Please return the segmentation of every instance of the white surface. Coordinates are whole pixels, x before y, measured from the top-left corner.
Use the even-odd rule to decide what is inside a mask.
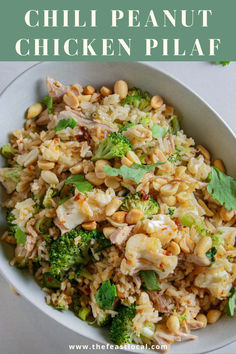
[[[14,296],[7,287],[4,280],[0,278],[1,289],[0,298],[1,302],[0,311],[0,354],[50,354],[69,353],[68,344],[80,344],[84,343],[88,344],[88,341],[73,333],[56,323],[40,312],[22,298]],[[236,110],[235,90],[236,68],[235,62],[228,67],[223,68],[206,63],[182,63],[152,63],[156,66],[168,72],[185,83],[202,97],[221,115],[234,130],[236,130],[236,123],[234,117],[234,113]],[[30,63],[0,63],[0,78],[1,76],[0,90],[4,88],[15,76],[32,64]],[[213,353],[227,353],[231,354],[236,352],[236,345],[230,345]]]

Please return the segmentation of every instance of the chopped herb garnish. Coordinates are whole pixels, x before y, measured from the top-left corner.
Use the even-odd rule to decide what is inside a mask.
[[[174,209],[169,207],[168,210],[169,213],[172,217],[174,214]]]
[[[51,96],[48,96],[44,97],[44,98],[42,102],[47,108],[48,109],[48,113],[51,114],[53,109],[53,100]]]
[[[218,201],[221,205],[224,205],[227,210],[236,210],[236,182],[232,177],[228,176],[213,166],[209,177],[210,178],[210,182],[207,187],[207,191],[211,194],[214,199]]]
[[[113,284],[111,284],[110,280],[106,280],[108,281],[104,281],[98,291],[96,292],[95,297],[97,303],[99,307],[103,310],[112,310],[114,301],[117,294],[116,290],[116,286]]]
[[[79,191],[83,193],[87,192],[92,190],[93,188],[92,184],[91,184],[86,180],[82,174],[78,174],[66,179],[65,182],[65,184],[74,184],[78,191]]]
[[[158,166],[166,162],[157,162],[157,163],[150,165],[142,165],[135,163],[130,167],[125,166],[127,165],[122,165],[119,169],[108,166],[103,167],[103,171],[110,176],[116,176],[120,175],[124,178],[128,179],[132,179],[138,184],[146,173],[152,171]]]
[[[217,250],[215,246],[213,246],[207,253],[206,251],[206,256],[208,257],[211,262],[215,262],[215,255],[217,254]]]
[[[69,127],[69,128],[73,128],[75,127],[77,123],[76,122],[73,118],[67,118],[69,119],[64,119],[60,120],[58,124],[52,129],[56,131],[60,131]]]

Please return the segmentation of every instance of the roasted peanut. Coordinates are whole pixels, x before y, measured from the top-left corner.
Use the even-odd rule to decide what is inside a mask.
[[[230,221],[234,216],[235,214],[236,213],[232,210],[228,211],[223,205],[220,209],[219,214],[222,220],[226,222]]]
[[[215,323],[220,317],[221,315],[221,311],[214,309],[210,310],[209,310],[207,314],[207,322],[211,324]]]
[[[42,169],[43,170],[50,170],[54,168],[55,164],[54,162],[47,161],[43,160],[39,160],[38,163],[38,167]]]
[[[122,165],[126,165],[127,167],[131,167],[133,163],[133,162],[126,157],[123,157],[121,160]]]
[[[223,161],[219,159],[216,159],[216,161],[215,159],[213,163],[214,167],[215,167],[221,171],[221,172],[225,173],[226,171]]]
[[[196,317],[197,321],[201,322],[203,325],[203,327],[204,329],[207,325],[207,317],[203,314],[200,313],[200,315],[199,313]]]
[[[151,106],[153,109],[157,109],[161,107],[163,104],[163,99],[159,96],[157,95],[152,97],[150,102]]]
[[[127,96],[128,92],[128,87],[127,83],[123,80],[119,80],[115,82],[114,87],[114,93],[119,95],[120,97],[120,99],[124,99]]]
[[[142,219],[144,215],[143,211],[142,211],[138,209],[133,209],[131,210],[130,210],[126,216],[126,222],[129,224],[135,224]]]
[[[205,236],[201,238],[195,247],[194,252],[194,254],[200,257],[205,256],[205,254],[212,246],[212,238],[208,236]]]
[[[161,185],[160,192],[161,196],[168,196],[175,195],[177,193],[179,185],[179,183],[168,183],[166,184],[162,186]]]
[[[126,155],[126,159],[127,158],[133,163],[141,164],[141,162],[139,158],[135,153],[134,151],[128,151]]]
[[[168,246],[167,250],[173,254],[173,255],[177,255],[180,254],[180,248],[178,244],[174,241],[171,241],[169,246]]]
[[[43,105],[40,103],[36,103],[32,105],[28,108],[27,117],[27,119],[32,119],[37,117],[43,110]]]
[[[78,174],[82,172],[83,170],[83,162],[79,162],[79,163],[70,168],[70,172],[73,174]]]
[[[122,200],[115,198],[113,199],[112,199],[110,203],[106,205],[105,212],[106,216],[111,216],[118,210],[122,203]]]
[[[94,221],[90,222],[84,223],[82,225],[82,228],[86,230],[92,230],[90,231],[95,230],[96,230],[97,225],[98,224]]]
[[[41,172],[41,176],[44,181],[49,184],[58,184],[59,182],[59,181],[55,173],[54,173],[50,171],[44,170]]]
[[[115,190],[119,188],[120,186],[119,178],[114,176],[107,176],[105,179],[105,185],[109,188],[113,188]]]
[[[96,160],[95,167],[95,171],[96,177],[100,178],[101,179],[105,179],[106,175],[107,174],[103,171],[103,167],[106,167],[104,166],[109,165],[109,162],[106,160],[98,160],[97,162]]]
[[[102,86],[100,90],[101,95],[104,97],[108,96],[112,94],[112,90],[109,88],[105,86]]]
[[[114,213],[111,218],[112,218],[112,220],[118,223],[125,223],[125,221],[127,213],[123,211],[118,211]]]
[[[95,88],[89,85],[85,87],[83,91],[84,94],[87,95],[93,95],[95,92]]]
[[[96,172],[90,172],[86,174],[85,177],[89,182],[96,186],[99,186],[103,184],[104,183],[104,179],[98,178],[95,173]]]
[[[204,147],[201,145],[197,145],[196,147],[207,161],[211,160],[210,159],[210,154],[208,150]]]
[[[79,101],[77,96],[71,91],[68,92],[64,94],[63,99],[64,103],[72,108],[77,108],[79,105]]]
[[[185,237],[180,240],[179,245],[181,249],[184,253],[188,254],[193,250],[194,246],[194,242],[188,237]]]
[[[175,315],[171,315],[167,320],[166,325],[170,332],[173,333],[177,334],[179,332],[180,326],[179,320],[177,316]]]

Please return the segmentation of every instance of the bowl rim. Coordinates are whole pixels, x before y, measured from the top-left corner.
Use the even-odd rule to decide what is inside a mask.
[[[169,78],[182,87],[188,91],[204,104],[208,109],[212,111],[217,118],[225,126],[236,142],[236,134],[226,121],[224,121],[220,114],[197,93],[186,84],[165,70],[151,66],[153,65],[148,62],[144,62],[138,61],[136,62],[129,62],[132,66],[132,63],[141,67],[142,66],[157,72]],[[78,334],[95,342],[95,340],[89,337],[89,335],[79,333],[73,326],[68,323],[64,323],[62,319],[52,313],[41,307],[33,298],[28,295],[24,293],[20,286],[13,284],[7,274],[3,272],[2,267],[0,267],[0,272],[3,277],[8,283],[12,284],[17,291],[28,301],[37,308],[45,314],[54,320],[58,323]],[[31,65],[20,73],[8,83],[0,93],[0,99],[15,82],[28,72],[38,66],[42,66],[45,64],[51,63],[51,61],[46,61],[42,62],[37,62]],[[221,344],[203,351],[195,349],[194,354],[202,354],[209,353],[215,350],[217,350],[231,344],[236,341],[236,334],[230,338],[224,340]],[[106,339],[102,339],[96,340],[99,343],[107,343]],[[93,64],[93,62],[81,61],[75,63],[77,64],[81,62],[84,63]],[[57,63],[69,63],[64,61],[54,62]],[[139,349],[136,353],[143,353],[143,351]],[[111,62],[114,64],[121,62]],[[111,63],[104,61],[103,63]],[[126,351],[128,349],[120,349]],[[42,290],[39,288],[41,292]],[[150,353],[152,352],[150,349]]]

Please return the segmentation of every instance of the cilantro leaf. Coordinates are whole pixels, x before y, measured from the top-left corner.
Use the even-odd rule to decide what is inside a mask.
[[[213,166],[210,175],[210,182],[207,187],[207,190],[212,196],[215,199],[222,205],[224,205],[227,210],[236,210],[236,182],[232,177],[225,175],[225,174],[214,167]]]
[[[168,210],[169,213],[172,217],[174,214],[174,209],[169,207]]]
[[[15,236],[17,244],[25,244],[26,240],[26,233],[21,230],[19,226],[17,226],[16,229]]]
[[[217,251],[216,247],[213,246],[210,250],[206,252],[206,256],[208,257],[211,262],[215,262],[215,258],[214,256],[216,255]]]
[[[50,113],[51,115],[53,108],[53,100],[51,96],[46,96],[42,101],[43,104],[47,107],[49,115]]]
[[[143,282],[144,282],[145,288],[148,290],[161,290],[159,285],[156,273],[152,270],[144,270],[146,271],[141,271],[140,274],[141,277]]]
[[[121,127],[119,130],[119,133],[121,133],[125,131],[128,131],[126,130],[136,125],[135,123],[130,123],[126,125]]]
[[[234,311],[236,298],[236,288],[232,288],[231,290],[231,294],[226,305],[227,315],[227,316],[232,317],[234,315]]]
[[[84,193],[93,189],[93,186],[86,180],[82,174],[78,174],[66,179],[65,182],[65,184],[71,184],[75,185],[75,186],[80,192]]]
[[[58,131],[60,131],[67,128],[68,127],[73,128],[75,127],[77,123],[76,122],[73,118],[67,118],[69,119],[64,119],[60,120],[58,124],[53,129],[53,130]]]
[[[102,310],[112,310],[114,301],[117,294],[115,284],[111,285],[110,280],[106,280],[108,281],[104,281],[99,289],[95,295],[95,298],[98,305]]]
[[[157,124],[154,123],[152,129],[151,128],[152,134],[152,136],[155,138],[159,138],[163,137],[167,134],[167,130],[161,126]]]
[[[142,165],[135,163],[130,167],[125,166],[127,165],[122,165],[119,169],[115,168],[112,168],[112,167],[108,165],[104,167],[103,166],[103,171],[110,176],[116,176],[120,175],[124,178],[129,179],[133,179],[137,184],[140,182],[142,178],[147,172],[152,171],[159,165],[166,163],[160,161],[156,163],[151,165]]]

